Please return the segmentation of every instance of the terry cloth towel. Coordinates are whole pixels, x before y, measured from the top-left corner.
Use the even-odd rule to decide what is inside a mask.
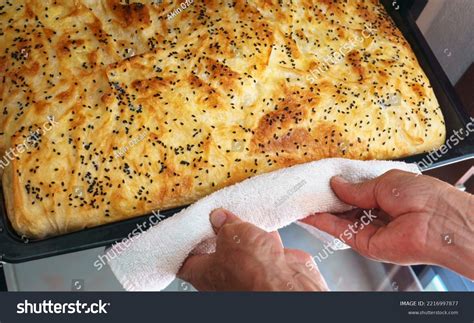
[[[359,182],[374,178],[392,169],[397,169],[419,173],[418,167],[414,164],[390,161],[360,161],[336,158],[332,158],[302,164],[253,177],[231,186],[226,187],[213,193],[166,219],[150,229],[128,241],[117,244],[112,247],[115,257],[109,261],[110,267],[124,288],[131,291],[157,291],[166,288],[175,278],[176,274],[184,261],[190,253],[212,252],[215,247],[215,235],[209,220],[210,211],[221,207],[229,210],[241,218],[267,231],[274,231],[315,213],[326,212],[343,212],[353,208],[338,199],[330,188],[329,181],[332,176],[339,175],[351,182]],[[328,236],[318,232],[324,238]]]

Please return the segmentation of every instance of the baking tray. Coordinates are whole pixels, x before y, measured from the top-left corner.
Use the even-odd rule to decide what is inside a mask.
[[[18,236],[9,223],[4,204],[3,193],[0,189],[1,196],[0,201],[0,261],[12,263],[22,262],[98,247],[109,245],[128,236],[139,225],[146,227],[150,225],[148,219],[152,214],[88,229],[42,240],[32,241]],[[418,28],[409,10],[414,1],[405,1],[381,0],[386,9],[411,45],[420,63],[431,83],[444,115],[447,129],[447,139],[454,131],[465,127],[469,120],[448,79]],[[470,158],[474,158],[474,134],[451,149],[434,163],[429,168],[438,167]],[[419,162],[428,154],[419,154],[402,160],[409,162]],[[161,220],[172,215],[182,208],[177,208],[161,212]]]

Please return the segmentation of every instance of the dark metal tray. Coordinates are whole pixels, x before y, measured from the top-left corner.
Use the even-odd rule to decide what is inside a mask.
[[[46,239],[37,241],[30,241],[18,236],[12,228],[7,218],[4,204],[3,191],[1,195],[0,202],[0,261],[16,263],[98,247],[109,245],[128,236],[140,223],[144,228],[150,225],[148,218],[153,215],[144,216],[118,222]],[[454,130],[464,128],[469,121],[467,114],[463,111],[462,106],[454,91],[448,79],[418,28],[409,10],[414,0],[403,1],[381,0],[386,9],[411,45],[421,65],[431,82],[445,118],[448,139],[452,134]],[[474,158],[474,135],[467,138],[458,145],[451,149],[429,167],[433,168],[470,158]],[[408,162],[419,162],[428,154],[422,154],[403,159]],[[171,216],[182,208],[169,210],[161,213],[162,218]]]

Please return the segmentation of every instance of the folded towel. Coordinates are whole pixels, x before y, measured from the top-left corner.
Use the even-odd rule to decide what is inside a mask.
[[[126,244],[116,244],[112,248],[116,257],[108,262],[112,270],[126,290],[145,291],[162,290],[171,283],[186,257],[192,252],[196,253],[211,252],[215,249],[215,235],[209,220],[209,215],[213,209],[222,207],[233,212],[243,220],[251,223],[267,231],[274,231],[314,213],[327,212],[343,212],[351,209],[352,207],[340,201],[331,190],[329,181],[332,176],[339,175],[351,182],[359,182],[376,177],[391,169],[397,169],[419,173],[417,165],[390,161],[360,161],[336,158],[332,158],[299,165],[256,176],[234,185],[222,189],[213,193],[153,227]],[[319,232],[322,238],[327,238],[327,234]]]

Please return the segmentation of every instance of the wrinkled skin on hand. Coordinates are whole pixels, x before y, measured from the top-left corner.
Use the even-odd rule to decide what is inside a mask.
[[[179,273],[179,277],[189,282],[198,290],[211,291],[322,291],[328,290],[326,283],[314,264],[311,271],[306,264],[313,261],[310,255],[300,250],[284,249],[278,232],[268,233],[249,223],[241,221],[238,217],[226,210],[218,209],[211,214],[211,222],[217,235],[216,250],[214,254],[191,256],[186,260]]]
[[[447,267],[474,280],[474,196],[461,191],[446,183],[431,177],[397,170],[392,170],[372,180],[362,183],[350,184],[338,176],[331,180],[332,189],[341,200],[360,209],[338,215],[326,213],[313,215],[302,221],[336,237],[340,236],[348,227],[360,218],[361,209],[375,209],[377,219],[353,235],[352,239],[344,241],[362,255],[375,260],[405,265],[418,264],[433,264]]]
[[[431,177],[396,170],[392,170],[374,179],[360,183],[349,183],[337,176],[331,180],[331,187],[340,200],[357,208],[343,214],[326,213],[311,215],[302,221],[341,239],[362,255],[374,260],[404,265],[417,264],[432,264],[446,267],[474,280],[474,196],[460,191],[448,184]],[[302,290],[323,291],[328,290],[325,282],[311,256],[302,251],[283,248],[278,232],[268,233],[248,223],[242,221],[235,215],[221,208],[211,214],[211,222],[217,235],[216,253],[206,255],[190,256],[183,265],[178,276],[189,282],[199,290],[292,291]],[[370,209],[376,216],[359,226],[364,209]],[[356,228],[348,238],[343,233],[351,227]]]

